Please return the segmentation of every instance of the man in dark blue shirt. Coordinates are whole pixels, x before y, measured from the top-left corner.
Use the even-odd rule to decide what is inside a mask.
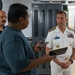
[[[27,9],[28,10],[27,6],[24,5],[19,3],[15,3],[15,4],[10,5],[8,13],[8,24],[3,31],[0,37],[0,59],[1,57],[0,62],[0,72],[4,73],[2,74],[5,75],[37,75],[36,72],[35,66],[36,67],[41,64],[48,62],[50,62],[52,60],[53,56],[47,55],[45,55],[39,58],[35,59],[34,58],[34,53],[29,43],[28,42],[28,41],[24,35],[23,34],[21,30],[25,29],[26,28],[27,28],[29,21],[28,22],[28,17],[29,17],[28,13]],[[35,48],[36,46],[35,50],[38,51],[38,47],[36,45]]]

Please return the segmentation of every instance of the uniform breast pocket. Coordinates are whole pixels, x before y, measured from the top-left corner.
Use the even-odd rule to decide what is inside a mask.
[[[68,43],[71,47],[73,44],[73,38],[68,38]]]
[[[56,48],[60,48],[61,42],[61,40],[59,39],[54,39],[53,42],[53,47]]]

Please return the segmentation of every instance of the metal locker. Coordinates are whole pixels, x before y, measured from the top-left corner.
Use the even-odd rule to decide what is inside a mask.
[[[0,0],[0,10],[2,10],[2,0]]]
[[[40,40],[44,40],[46,38],[48,31],[52,28],[56,26],[56,15],[57,11],[62,10],[62,4],[60,3],[32,3],[32,46],[37,42]],[[43,64],[37,67],[38,73],[39,74],[47,74],[45,75],[50,74],[50,64],[48,63],[44,63],[46,64]],[[45,54],[45,50],[42,51],[38,53],[35,53],[35,58],[41,57],[41,56]]]

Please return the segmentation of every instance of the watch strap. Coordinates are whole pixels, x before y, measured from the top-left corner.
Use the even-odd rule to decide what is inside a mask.
[[[72,65],[73,64],[73,60],[70,59],[69,62],[70,60]]]

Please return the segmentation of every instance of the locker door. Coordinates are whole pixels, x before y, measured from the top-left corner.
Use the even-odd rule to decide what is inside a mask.
[[[0,0],[0,10],[2,10],[2,0]]]
[[[40,35],[40,39],[44,40],[46,35],[46,25],[47,21],[46,23],[47,15],[46,17],[47,13],[47,4],[40,4],[40,33],[39,31]],[[47,74],[48,69],[47,68],[47,63],[40,65],[40,74]],[[41,53],[40,51],[40,56],[43,56],[45,54],[45,50],[44,49]]]
[[[40,40],[44,40],[46,35],[45,31],[46,33],[46,28],[45,30],[46,26],[47,21],[46,23],[47,16],[45,15],[47,14],[46,11],[47,11],[46,7],[47,9],[46,4],[32,4],[32,45],[35,45],[33,44]],[[47,74],[47,71],[46,64],[42,64],[44,65],[41,65],[37,67],[38,71],[38,74]],[[41,57],[41,56],[45,54],[45,50],[41,51],[43,52],[35,53],[35,58]]]
[[[32,46],[38,41],[40,40],[40,34],[39,32],[40,28],[39,30],[40,26],[39,28],[40,22],[40,13],[39,4],[32,4]],[[39,55],[40,52],[37,53],[35,53],[35,58],[39,58],[40,57],[40,53]],[[40,73],[40,67],[38,65],[37,69],[37,73]]]
[[[32,41],[33,39],[32,44],[33,46],[35,41],[36,43],[39,39],[40,34],[39,36],[39,29],[40,31],[39,27],[40,23],[39,20],[40,22],[39,15],[39,11],[40,13],[39,9],[39,5],[37,4],[32,4]]]
[[[46,29],[46,36],[48,32],[51,28],[53,28],[54,18],[55,20],[54,16],[55,18],[54,13],[54,11],[53,4],[48,4],[47,7],[47,18],[46,22],[47,20]]]
[[[40,35],[40,38],[44,40],[46,35],[45,31],[46,33],[46,25],[47,21],[46,23],[47,15],[46,17],[47,13],[47,8],[46,4],[40,4],[40,33],[39,31]]]

